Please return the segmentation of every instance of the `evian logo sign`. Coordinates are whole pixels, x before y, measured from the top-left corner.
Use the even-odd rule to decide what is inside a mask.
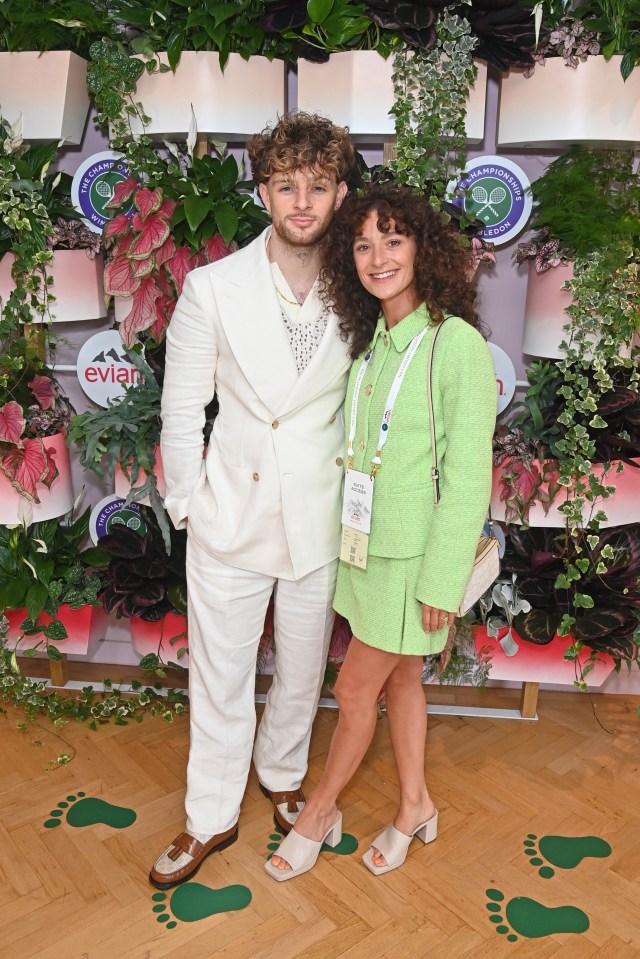
[[[131,175],[122,154],[111,151],[104,151],[93,155],[83,162],[75,173],[72,181],[71,194],[73,206],[85,219],[87,225],[92,231],[101,234],[106,223],[115,216],[117,211],[107,205],[113,197],[116,184],[125,180]]]
[[[77,360],[77,373],[80,384],[88,397],[100,406],[107,407],[108,401],[120,397],[126,387],[143,383],[142,373],[128,360],[120,334],[115,329],[98,333],[88,339],[80,349]]]
[[[516,386],[516,375],[514,365],[507,353],[501,348],[493,343],[489,342],[488,346],[492,355],[496,372],[496,379],[498,395],[498,403],[497,410],[498,414],[502,413],[510,403],[514,395]]]

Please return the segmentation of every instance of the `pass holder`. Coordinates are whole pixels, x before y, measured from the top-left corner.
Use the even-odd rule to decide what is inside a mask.
[[[348,468],[346,472],[343,498],[342,519],[342,532],[340,560],[366,570],[369,538],[371,522],[374,486],[374,476],[370,473],[362,472]]]

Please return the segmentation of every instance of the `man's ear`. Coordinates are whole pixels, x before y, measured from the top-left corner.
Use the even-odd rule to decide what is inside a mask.
[[[341,181],[338,185],[338,188],[335,205],[334,209],[338,209],[341,205],[348,191],[348,187],[345,181]]]
[[[270,200],[268,191],[266,183],[262,182],[258,186],[258,191],[261,199],[265,207],[270,214],[271,211]]]

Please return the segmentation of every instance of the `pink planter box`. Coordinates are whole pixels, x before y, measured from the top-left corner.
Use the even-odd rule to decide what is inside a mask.
[[[64,604],[59,609],[58,618],[62,620],[67,630],[68,638],[64,640],[49,640],[49,642],[65,654],[86,655],[102,629],[104,617],[100,615],[102,611],[96,607],[86,606],[74,611],[68,605]],[[23,608],[16,610],[6,610],[5,614],[9,622],[8,638],[13,644],[21,634],[20,625],[27,617],[27,610]],[[22,650],[34,647],[43,640],[43,634],[35,636],[25,636],[18,644],[18,649]],[[52,621],[52,617],[43,611],[38,619],[38,623],[46,625]]]
[[[507,627],[500,629],[497,638],[488,636],[485,626],[474,626],[475,644],[478,652],[489,647],[491,654],[491,670],[489,676],[491,680],[505,680],[519,682],[536,682],[560,685],[572,685],[576,678],[576,667],[574,662],[563,659],[565,651],[574,642],[571,636],[560,637],[556,635],[549,644],[540,646],[524,640],[513,630],[513,637],[519,647],[518,652],[513,656],[509,657],[505,655],[498,641],[507,634]],[[597,662],[594,668],[588,675],[587,680],[589,686],[599,687],[613,670],[614,664],[612,657],[600,652],[597,656],[605,662]],[[584,649],[579,653],[579,661],[584,665],[590,655],[590,650]]]
[[[59,474],[49,489],[40,482],[35,489],[40,503],[31,503],[16,490],[4,474],[0,472],[0,525],[15,525],[21,522],[21,510],[31,505],[33,522],[59,517],[70,511],[74,502],[69,451],[65,443],[65,436],[61,433],[48,437],[44,437],[43,441],[47,449],[53,449],[55,461]]]
[[[188,650],[188,643],[186,618],[182,615],[169,613],[159,622],[148,622],[138,617],[131,617],[130,622],[131,640],[135,652],[141,657],[151,653],[158,654],[164,662],[168,663],[172,662],[183,666],[188,666],[188,653],[178,659],[177,653],[181,649]],[[175,636],[180,636],[173,645],[170,641]]]
[[[606,485],[616,486],[616,492],[605,500],[598,500],[596,504],[586,503],[582,513],[585,526],[591,515],[601,509],[607,514],[607,521],[600,525],[604,528],[640,522],[640,459],[633,459],[637,467],[626,465],[621,473],[616,472],[618,461],[614,461],[605,481]],[[558,509],[566,499],[566,492],[561,488],[547,514],[540,503],[533,503],[529,513],[529,526],[536,527],[563,528],[566,523],[565,517]],[[500,499],[502,466],[493,467],[493,478],[491,504],[492,517],[500,522],[505,520],[505,504]],[[603,476],[603,465],[595,464],[591,472],[601,480]],[[535,465],[542,469],[541,464],[534,460]],[[541,488],[546,489],[546,484]]]
[[[104,300],[103,283],[104,264],[101,255],[90,260],[85,250],[60,250],[54,252],[53,259],[46,272],[54,279],[49,289],[56,299],[51,306],[54,322],[72,322],[104,318],[108,314]],[[14,287],[11,274],[14,258],[12,254],[6,254],[0,261],[0,295],[4,300]],[[41,322],[42,318],[41,314],[33,313],[33,322]]]

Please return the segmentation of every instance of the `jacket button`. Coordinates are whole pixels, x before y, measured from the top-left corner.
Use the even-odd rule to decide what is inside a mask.
[[[259,474],[256,472],[254,472],[253,475],[253,480],[257,482],[258,480],[259,482]]]
[[[272,422],[272,429],[276,430],[279,426],[280,425],[278,420],[277,419]]]
[[[341,457],[337,457],[336,460],[336,465],[340,467],[341,466],[343,465],[343,458]]]
[[[365,394],[368,396],[370,396],[373,388],[371,384],[368,384],[365,388]]]

